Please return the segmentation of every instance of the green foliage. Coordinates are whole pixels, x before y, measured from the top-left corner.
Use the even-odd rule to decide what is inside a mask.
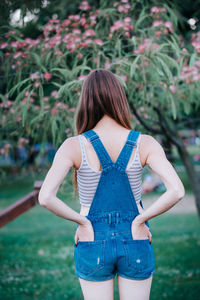
[[[142,119],[159,130],[159,121],[158,110],[168,120],[177,122],[199,110],[200,105],[198,96],[200,72],[199,55],[198,47],[194,42],[199,40],[199,33],[193,34],[192,45],[185,45],[177,33],[178,19],[176,11],[166,4],[156,7],[145,1],[141,7],[140,1],[131,1],[132,4],[120,2],[109,2],[101,1],[101,7],[97,10],[97,4],[83,7],[81,2],[76,4],[76,15],[69,15],[64,19],[50,19],[42,29],[42,35],[36,39],[26,39],[18,30],[11,28],[7,34],[7,40],[0,45],[0,54],[4,61],[2,68],[2,75],[4,79],[0,96],[2,102],[0,107],[1,121],[0,139],[11,139],[13,132],[11,128],[18,126],[17,137],[24,135],[31,138],[33,142],[51,141],[58,146],[66,137],[75,134],[73,124],[75,108],[78,102],[82,83],[84,78],[93,68],[107,68],[114,72],[124,86],[128,93],[130,103],[134,104]],[[7,132],[4,128],[10,128]]]

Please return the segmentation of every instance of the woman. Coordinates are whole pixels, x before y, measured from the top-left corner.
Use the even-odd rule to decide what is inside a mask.
[[[39,203],[58,216],[77,223],[78,227],[75,236],[74,254],[75,260],[75,273],[79,278],[85,300],[114,300],[114,278],[117,273],[120,300],[145,300],[149,298],[153,274],[155,270],[153,246],[151,240],[151,234],[148,220],[167,211],[184,196],[184,187],[173,167],[167,159],[162,147],[152,136],[140,133],[131,129],[129,107],[123,87],[112,72],[102,69],[98,69],[91,72],[86,78],[83,85],[76,117],[76,127],[78,135],[66,139],[57,151],[52,165],[45,179],[39,194]],[[156,173],[158,174],[166,187],[166,191],[146,210],[142,209],[141,194],[141,179],[142,169],[147,164]],[[56,196],[59,187],[72,166],[76,171],[75,186],[77,181],[81,208],[79,213],[73,210]]]

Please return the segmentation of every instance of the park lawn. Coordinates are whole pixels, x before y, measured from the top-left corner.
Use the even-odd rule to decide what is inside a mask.
[[[74,236],[76,228],[76,224],[58,217],[39,205],[33,208],[7,225],[0,229],[0,299],[39,299],[43,300],[68,299],[76,300],[83,299],[78,279],[74,274],[74,260],[73,256],[74,246]],[[151,300],[164,299],[182,299],[187,300],[194,299],[198,299],[200,292],[200,223],[196,214],[171,214],[167,213],[157,217],[149,221],[153,237],[153,243],[156,259],[156,272],[154,276],[151,293]],[[15,186],[13,194],[6,185],[1,189],[0,208],[6,207],[6,198],[9,197],[9,204],[31,190],[33,186],[30,179],[27,184]],[[79,211],[79,207],[78,198],[74,196],[71,188],[69,182],[62,187],[59,197],[77,211]],[[117,288],[117,281],[115,281],[115,300],[119,299]],[[147,196],[148,195],[143,195],[144,203]]]

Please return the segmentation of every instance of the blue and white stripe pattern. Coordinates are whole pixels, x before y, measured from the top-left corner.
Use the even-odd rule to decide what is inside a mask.
[[[78,136],[81,148],[82,160],[80,168],[77,171],[77,179],[79,196],[80,204],[86,206],[90,206],[96,190],[100,177],[102,171],[97,171],[92,168],[91,167],[88,162],[84,144],[84,136],[80,134],[79,136]],[[141,135],[139,135],[136,145],[136,150],[134,156],[130,166],[126,170],[130,183],[136,202],[139,203],[141,199],[142,185],[142,174],[143,168],[140,161],[139,152],[139,144]]]

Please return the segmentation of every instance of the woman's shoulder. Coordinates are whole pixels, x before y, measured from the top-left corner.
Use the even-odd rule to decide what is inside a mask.
[[[139,151],[141,163],[143,167],[147,164],[147,162],[149,155],[153,154],[151,153],[157,154],[162,152],[164,155],[164,151],[161,145],[158,140],[154,137],[150,135],[141,133],[140,136],[140,142]]]
[[[68,157],[69,158],[74,162],[76,161],[76,157],[79,156],[80,152],[79,141],[79,137],[77,134],[76,136],[72,136],[65,139],[59,149],[59,152],[62,156],[64,158]]]
[[[158,147],[160,146],[161,148],[161,145],[158,140],[157,138],[156,140],[156,138],[152,136],[147,134],[142,134],[141,132],[140,137],[141,135],[140,141],[140,145],[143,145],[141,146],[146,148],[147,147],[148,149]]]

